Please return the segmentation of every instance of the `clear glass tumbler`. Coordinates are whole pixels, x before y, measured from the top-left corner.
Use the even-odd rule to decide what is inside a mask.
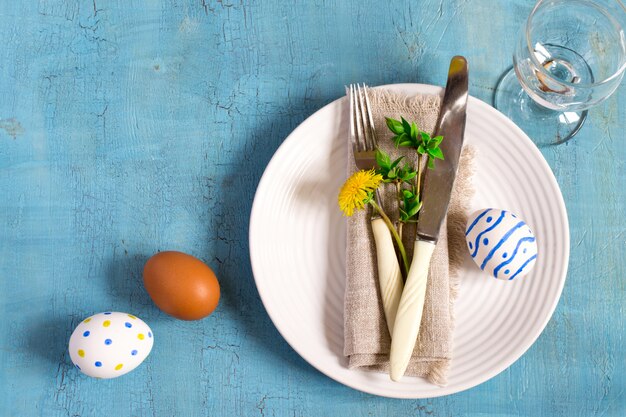
[[[621,0],[539,0],[529,16],[517,42],[513,55],[513,67],[500,80],[494,96],[494,106],[527,132],[537,145],[542,146],[563,143],[575,135],[583,125],[588,109],[608,98],[619,86],[626,68],[626,41],[623,26],[626,10]]]

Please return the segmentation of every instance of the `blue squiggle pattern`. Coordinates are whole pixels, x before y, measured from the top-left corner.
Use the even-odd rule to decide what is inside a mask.
[[[472,223],[467,230],[465,234],[465,236],[467,236],[475,226],[482,217],[492,210],[493,209],[489,208],[484,211],[478,216],[476,218]]]
[[[532,256],[522,264],[522,266],[508,279],[510,280],[514,279],[530,262],[537,258],[537,254],[535,254]]]
[[[494,224],[480,233],[477,237],[474,245],[475,247],[473,252],[471,255],[473,259],[476,255],[479,249],[480,245],[480,240],[484,234],[490,231],[496,227],[502,220],[507,212],[503,210],[499,217],[494,223]]]
[[[525,225],[524,221],[520,221],[505,234],[502,238],[492,249],[485,258],[480,267],[483,271],[486,265],[493,255],[512,234],[521,227]]]
[[[535,241],[535,237],[529,236],[530,237],[525,237],[519,240],[510,258],[500,264],[495,268],[494,269],[493,274],[497,279],[500,269],[507,265],[513,261],[520,247],[523,242],[533,242]]]

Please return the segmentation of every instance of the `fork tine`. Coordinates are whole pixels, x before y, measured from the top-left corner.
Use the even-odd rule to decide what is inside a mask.
[[[375,142],[372,136],[373,131],[373,127],[368,118],[369,109],[365,101],[365,96],[364,92],[365,88],[365,84],[364,83],[363,88],[359,85],[357,85],[359,102],[360,114],[360,121],[363,127],[363,131],[364,133],[363,138],[365,142],[365,150],[371,151],[375,149]]]
[[[361,137],[365,145],[364,150],[367,150],[368,141],[366,136],[363,121],[363,109],[361,97],[361,88],[359,83],[357,83],[355,88],[356,98],[355,100],[357,109],[357,124],[361,129],[362,135]]]
[[[371,110],[371,106],[369,98],[367,91],[370,88],[364,84],[363,93],[364,91],[366,113],[367,113],[369,124],[368,126],[370,131],[371,139],[372,143],[371,144],[372,149],[377,148],[377,140],[375,132],[373,117]]]
[[[359,151],[368,151],[368,145],[363,122],[363,118],[362,107],[360,104],[359,93],[358,95],[359,87],[357,83],[357,86],[352,85],[352,89],[354,100],[355,112],[356,136],[358,148]]]
[[[355,114],[355,107],[353,90],[353,86],[351,83],[348,88],[346,85],[346,93],[348,97],[349,101],[349,105],[350,117],[349,115],[350,123],[350,141],[354,151],[359,151],[358,142],[356,135],[356,130],[355,123],[356,125]]]

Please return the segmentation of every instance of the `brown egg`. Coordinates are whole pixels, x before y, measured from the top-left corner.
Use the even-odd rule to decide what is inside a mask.
[[[181,252],[167,251],[153,255],[145,264],[143,273],[144,285],[148,293],[156,305],[164,312],[176,318],[184,320],[198,320],[211,314],[218,305],[220,294],[220,287],[214,272],[204,263],[195,257]]]

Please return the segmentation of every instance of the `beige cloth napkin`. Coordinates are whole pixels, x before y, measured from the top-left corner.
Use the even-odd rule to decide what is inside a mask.
[[[406,374],[428,378],[430,382],[440,385],[447,384],[447,374],[452,356],[452,336],[454,325],[454,302],[457,294],[458,282],[457,272],[462,261],[465,248],[464,233],[468,204],[473,194],[471,181],[474,150],[466,145],[461,155],[459,168],[452,195],[447,220],[444,224],[431,261],[422,322],[416,346]],[[344,353],[349,359],[349,367],[388,372],[389,365],[390,338],[382,307],[377,277],[375,248],[370,225],[370,210],[360,211],[348,218],[345,305],[344,310]],[[414,155],[407,148],[396,150],[391,140],[392,134],[386,126],[384,116],[398,119],[403,116],[410,121],[415,121],[421,130],[432,132],[439,113],[440,96],[420,95],[408,98],[383,89],[376,89],[369,92],[379,146],[391,155],[392,160],[401,154]],[[383,186],[383,202],[386,213],[393,219],[397,217],[393,186]],[[412,256],[415,226],[405,225],[403,239],[408,256]],[[351,146],[349,146],[349,173],[356,171]]]

